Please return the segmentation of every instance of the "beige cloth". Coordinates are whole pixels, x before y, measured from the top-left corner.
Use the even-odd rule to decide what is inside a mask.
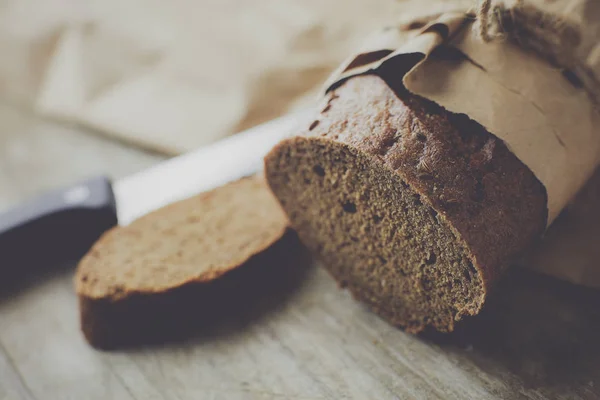
[[[172,0],[92,0],[83,2],[75,0],[8,0],[0,9],[0,51],[4,55],[0,65],[0,82],[3,96],[31,107],[42,115],[78,123],[142,146],[173,155],[193,149],[305,105],[314,98],[316,91],[329,74],[372,29],[396,20],[410,10],[422,10],[424,2],[420,0]],[[457,1],[430,1],[444,6]]]

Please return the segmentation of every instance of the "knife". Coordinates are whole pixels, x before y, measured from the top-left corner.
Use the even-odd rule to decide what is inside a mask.
[[[279,141],[290,134],[298,123],[311,115],[310,109],[276,119],[178,157],[173,158],[149,169],[117,181],[113,184],[107,177],[95,177],[68,187],[58,189],[41,195],[0,214],[0,251],[3,261],[16,268],[25,268],[29,265],[42,263],[47,265],[79,259],[103,233],[116,225],[126,225],[140,216],[173,202],[216,187],[261,170],[263,156]]]

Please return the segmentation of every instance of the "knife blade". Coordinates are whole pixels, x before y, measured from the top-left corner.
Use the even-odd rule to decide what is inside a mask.
[[[294,128],[300,123],[313,115],[312,110],[308,109],[296,113],[287,115],[239,133],[192,152],[171,159],[151,168],[118,181],[113,185],[118,207],[119,224],[125,225],[144,214],[173,202],[201,192],[209,190],[246,175],[259,171],[262,167],[263,157],[276,143],[293,132]]]
[[[97,177],[43,194],[0,214],[0,253],[4,263],[22,268],[42,262],[46,265],[75,260],[83,255],[99,237],[103,233],[117,224],[126,225],[140,216],[173,202],[216,187],[261,170],[263,156],[280,140],[291,133],[298,123],[310,115],[311,109],[287,115],[255,127],[189,153],[173,158],[148,169],[113,183],[106,177]]]

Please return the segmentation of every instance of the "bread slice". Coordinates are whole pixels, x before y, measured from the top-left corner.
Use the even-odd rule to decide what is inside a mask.
[[[407,93],[399,82],[391,87],[377,75],[366,75],[350,79],[328,94],[322,112],[306,131],[277,145],[265,158],[265,171],[269,185],[288,216],[303,243],[320,257],[335,279],[387,320],[411,332],[419,332],[429,325],[443,332],[452,331],[457,320],[479,312],[493,283],[512,259],[540,236],[545,227],[547,212],[545,189],[530,170],[509,151],[503,142],[464,115],[455,115],[426,100]]]
[[[75,285],[80,305],[81,327],[86,338],[93,346],[104,349],[155,341],[202,320],[207,311],[214,310],[227,301],[237,303],[240,286],[250,283],[247,270],[259,269],[281,260],[266,251],[285,236],[288,225],[287,219],[267,187],[261,175],[239,180],[216,189],[170,205],[147,215],[124,227],[117,227],[103,235],[79,264],[75,276]]]

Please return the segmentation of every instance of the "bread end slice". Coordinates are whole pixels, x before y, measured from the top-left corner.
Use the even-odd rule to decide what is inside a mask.
[[[79,264],[74,279],[80,307],[81,327],[88,342],[95,347],[105,349],[149,343],[185,334],[188,328],[197,327],[209,317],[241,302],[247,286],[257,282],[254,278],[284,262],[293,234],[288,232],[287,219],[266,186],[262,176],[254,176],[236,181],[211,191],[170,205],[149,214],[124,227],[117,227],[103,235]],[[285,236],[289,239],[282,243]]]

